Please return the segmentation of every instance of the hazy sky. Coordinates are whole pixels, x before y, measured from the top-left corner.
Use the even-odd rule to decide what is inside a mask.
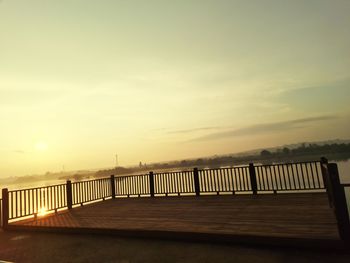
[[[125,165],[221,154],[297,142],[339,138],[350,139],[350,1],[294,0],[220,1],[216,0],[136,1],[41,0],[0,0],[0,177],[62,170],[63,164],[67,170],[113,166],[115,153],[119,155],[119,165]]]

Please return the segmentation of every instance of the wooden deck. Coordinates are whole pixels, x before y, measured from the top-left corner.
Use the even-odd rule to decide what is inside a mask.
[[[10,223],[7,229],[22,230],[67,231],[65,232],[116,234],[122,236],[159,237],[176,239],[180,238],[201,239],[214,241],[219,240],[247,243],[302,244],[327,244],[340,242],[335,216],[328,203],[327,195],[323,193],[306,193],[302,194],[278,194],[248,195],[194,196],[142,198],[122,198],[112,199],[60,212],[56,214],[36,219],[31,219]]]

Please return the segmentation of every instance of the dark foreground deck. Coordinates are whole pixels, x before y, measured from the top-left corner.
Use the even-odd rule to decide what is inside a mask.
[[[326,193],[306,193],[304,194],[280,194],[250,195],[204,196],[140,198],[122,198],[112,199],[61,212],[41,218],[31,219],[10,223],[7,229],[14,230],[52,231],[56,232],[115,234],[121,236],[150,237],[230,242],[306,246],[337,246],[341,243],[334,214],[329,206]]]

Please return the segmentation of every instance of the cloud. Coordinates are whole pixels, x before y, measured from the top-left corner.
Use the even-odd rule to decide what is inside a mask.
[[[350,95],[350,79],[344,79],[336,81],[324,83],[324,84],[316,86],[306,87],[292,89],[282,92],[275,98],[275,102],[287,105],[291,108],[301,110],[307,112],[316,114],[321,111],[323,112],[328,111],[328,112],[341,111],[348,106],[348,99]]]
[[[239,129],[231,130],[223,132],[212,133],[207,135],[192,139],[191,141],[200,141],[213,140],[231,137],[251,135],[280,131],[301,128],[305,127],[314,122],[319,122],[331,120],[337,118],[337,116],[324,115],[326,116],[321,116],[304,118],[285,121],[270,123],[266,123],[258,124]]]
[[[15,150],[12,152],[20,154],[25,154],[26,152],[22,150]]]
[[[179,130],[171,131],[167,132],[167,134],[183,134],[195,132],[202,131],[218,129],[220,129],[220,127],[201,127],[199,128],[187,129],[183,130]]]

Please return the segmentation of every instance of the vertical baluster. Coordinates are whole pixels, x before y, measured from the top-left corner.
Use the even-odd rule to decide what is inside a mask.
[[[188,183],[188,177],[189,173],[190,172],[186,171],[184,173],[183,171],[182,184],[182,190],[184,193],[188,193],[189,192],[188,187],[189,186]],[[198,182],[199,184],[199,179]]]
[[[314,164],[316,175],[318,186],[317,188],[321,188],[320,180],[319,169],[318,171],[317,166],[318,162],[314,162]],[[312,163],[310,165],[312,168]]]
[[[266,165],[265,167],[266,171],[265,169],[266,175],[266,190],[270,190],[269,191],[273,190],[271,186],[270,178],[272,181],[271,174],[271,169],[270,171],[271,167],[268,165]]]
[[[120,188],[119,187],[120,191],[120,195],[124,195],[125,192],[124,187],[124,176],[123,178],[119,178]]]
[[[228,180],[229,180],[228,182],[230,186],[229,192],[230,191],[234,193],[234,184],[233,175],[232,171],[233,169],[231,166],[228,170]]]
[[[293,166],[294,165],[290,164],[288,166],[288,174],[289,178],[292,178],[293,188],[291,189],[295,190],[297,189],[296,185],[295,174],[294,176]]]
[[[302,174],[307,178],[308,187],[306,188],[310,189],[315,188],[315,187],[314,183],[313,186],[311,186],[310,181],[309,171],[308,168],[307,163],[302,163],[302,168],[305,168],[302,170],[305,170],[305,173]]]
[[[249,183],[250,180],[248,180],[249,176],[249,167],[245,167],[243,168],[244,174],[244,191],[248,191],[250,190]],[[253,170],[252,170],[254,174],[255,184],[255,190],[257,190],[256,176],[255,172],[255,168],[253,165]]]
[[[295,178],[298,180],[296,180],[298,184],[298,189],[300,190],[302,189],[301,184],[300,178],[299,176],[297,164],[292,164],[292,167],[295,168]]]
[[[299,178],[299,172],[300,170],[300,174],[302,179],[303,185],[303,189],[306,189],[306,185],[304,176],[302,167],[302,163],[298,163],[300,164],[296,164],[298,176]],[[299,170],[298,168],[299,166]]]
[[[232,174],[233,172],[232,177],[233,175],[232,179],[233,193],[234,195],[235,193],[238,189],[237,173],[236,172],[237,169],[234,166],[231,170]]]
[[[246,176],[246,171],[245,167],[241,167],[241,171],[242,185],[242,189],[240,190],[245,191],[246,189],[246,185],[245,187],[246,182],[245,177],[246,179],[245,174]]]
[[[238,167],[237,171],[238,177],[239,178],[237,178],[239,182],[238,187],[239,185],[239,191],[242,191],[242,178],[241,180],[242,175],[241,177],[242,169],[241,167]]]
[[[139,194],[138,189],[138,180],[139,176],[134,176],[134,182],[135,186],[134,187],[135,195],[138,195]]]
[[[176,191],[175,188],[175,178],[174,173],[170,173],[171,177],[171,186],[172,184],[171,189],[171,193],[174,193]]]
[[[201,192],[206,192],[205,174],[205,170],[200,170],[198,171],[199,175],[200,187]],[[195,191],[194,180],[192,178],[193,176],[192,171],[189,175],[188,182],[189,180],[189,192],[194,193]]]
[[[268,190],[267,187],[267,179],[266,181],[267,173],[266,166],[261,166],[262,178],[262,180],[264,191]]]
[[[53,187],[51,186],[52,187],[48,187],[48,191],[50,191],[50,202],[49,206],[51,206],[47,209],[49,210],[53,209]]]
[[[229,175],[229,168],[225,168],[227,169],[224,169],[224,184],[225,190],[226,192],[230,192],[231,188],[230,186]]]
[[[144,179],[144,175],[140,175],[140,183],[139,187],[140,191],[139,189],[140,195],[140,196],[145,194]]]
[[[169,182],[169,193],[171,193],[173,188],[172,183],[172,177],[170,173],[167,173],[167,177],[165,178],[168,178]]]
[[[289,189],[287,180],[285,172],[285,165],[280,165],[280,166],[282,173],[281,172],[284,182],[284,189],[287,190]]]
[[[206,191],[205,176],[205,170],[199,170],[199,174],[200,186],[201,191],[207,192]],[[194,192],[195,188],[194,190],[192,184],[191,185],[191,192]]]
[[[276,172],[276,165],[273,165],[273,170],[275,177],[276,182],[275,183],[275,187],[276,191],[281,189],[281,183],[282,185],[281,181],[280,174]]]
[[[161,176],[162,176],[161,174],[157,174],[156,179],[155,177],[156,183],[156,188],[155,192],[159,194],[163,193],[162,192],[162,183]],[[144,178],[145,180],[145,175]]]
[[[15,211],[14,213],[15,205],[14,192],[10,192],[10,196],[11,200],[10,202],[11,212],[11,217],[9,218],[14,218],[15,216]]]
[[[31,189],[31,203],[30,214],[34,214],[34,189]]]
[[[192,173],[193,172],[188,171],[186,175],[186,192],[189,193],[194,192],[192,191],[192,187],[191,178],[190,180]],[[199,187],[201,187],[200,181],[199,183]]]
[[[313,166],[311,162],[310,165],[311,167],[312,181],[314,188],[316,188],[315,185],[314,172]]]
[[[263,189],[262,184],[263,186],[262,181],[261,166],[256,166],[256,170],[257,184],[257,191],[262,191]]]
[[[212,169],[208,169],[207,171],[208,175],[208,180],[210,180],[210,182],[208,186],[209,186],[209,192],[213,192],[215,191],[214,186],[213,180]]]

